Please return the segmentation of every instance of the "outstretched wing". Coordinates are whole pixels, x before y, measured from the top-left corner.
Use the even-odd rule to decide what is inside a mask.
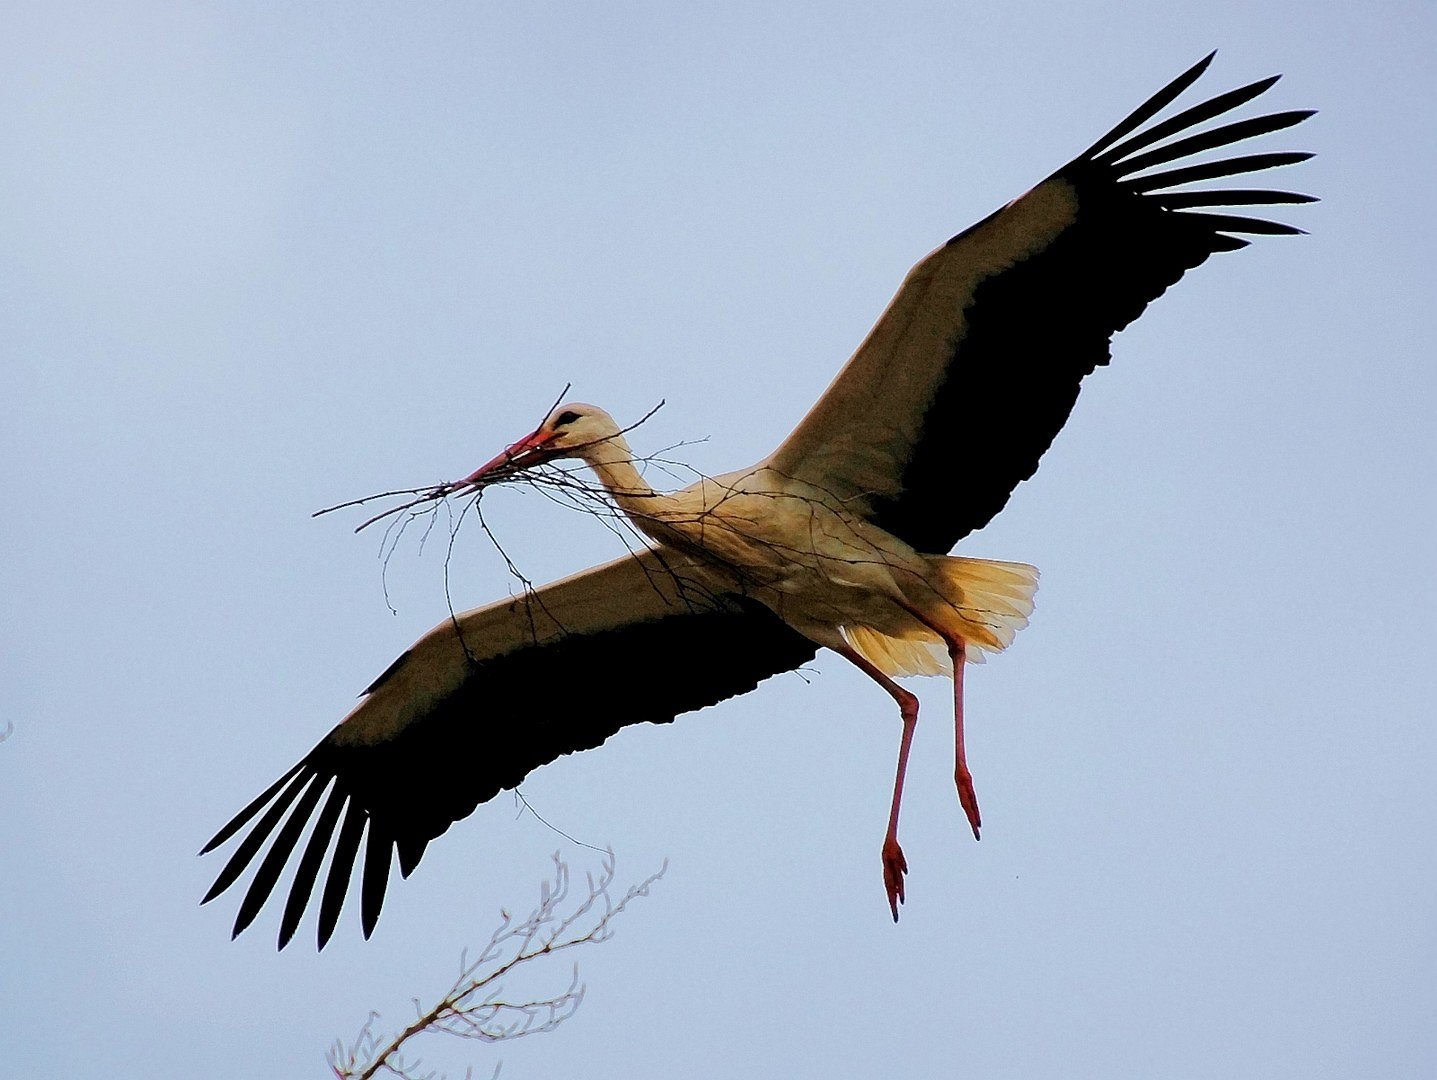
[[[525,595],[469,612],[435,628],[404,653],[369,687],[362,702],[320,744],[224,827],[202,850],[208,853],[250,826],[204,900],[210,901],[234,884],[270,841],[241,903],[233,933],[245,930],[269,897],[312,820],[284,907],[278,944],[288,944],[318,886],[326,853],[332,850],[319,907],[318,943],[322,949],[335,928],[362,845],[361,913],[365,938],[378,920],[394,851],[404,877],[416,867],[429,841],[537,767],[569,753],[596,747],[628,724],[669,722],[679,715],[751,690],[764,679],[811,660],[817,647],[753,601],[714,588],[709,577],[682,555],[662,548],[606,564]],[[574,688],[572,699],[550,692],[557,686]]]
[[[1154,173],[1147,170],[1292,126],[1312,113],[1283,111],[1193,132],[1200,125],[1239,107],[1273,86],[1277,75],[1215,97],[1138,131],[1202,75],[1211,55],[1166,86],[1084,153],[1028,193],[957,236],[914,266],[883,316],[826,393],[765,464],[777,471],[823,487],[921,551],[941,553],[997,515],[1018,483],[1030,477],[1071,411],[1083,377],[1109,360],[1110,337],[1140,315],[1147,304],[1211,254],[1247,246],[1237,234],[1301,233],[1290,225],[1231,214],[1220,208],[1314,201],[1308,196],[1269,190],[1171,190],[1192,182],[1231,177],[1305,160],[1307,153],[1269,152],[1190,164]]]

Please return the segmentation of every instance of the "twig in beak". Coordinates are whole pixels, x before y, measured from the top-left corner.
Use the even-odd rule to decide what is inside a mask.
[[[455,493],[480,494],[488,486],[520,478],[540,484],[553,481],[544,477],[542,471],[535,468],[542,460],[525,465],[522,461],[523,449],[518,454],[510,455],[520,444],[514,444],[494,460],[464,479],[445,482],[425,488],[397,489],[346,501],[314,512],[311,517],[323,516],[338,510],[364,505],[377,499],[409,495],[415,497],[371,516],[353,529],[356,534],[378,522],[428,503],[440,501]],[[617,433],[624,434],[643,424],[665,405],[662,400],[637,420]],[[555,402],[544,415],[548,417],[569,392],[570,384],[566,384]],[[561,471],[560,487],[575,484],[574,479]]]
[[[457,482],[447,482],[427,488],[404,489],[380,493],[344,502],[314,512],[311,517],[317,517],[342,509],[361,505],[377,499],[401,495],[417,495],[418,497],[383,511],[362,522],[354,531],[358,533],[373,524],[393,515],[428,502],[440,500],[459,489],[468,486],[464,480]],[[484,485],[473,485],[477,488]]]

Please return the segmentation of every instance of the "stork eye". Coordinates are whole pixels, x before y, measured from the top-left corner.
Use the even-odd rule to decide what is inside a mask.
[[[580,415],[572,411],[566,411],[558,416],[554,421],[553,426],[557,428],[574,422],[580,419]]]

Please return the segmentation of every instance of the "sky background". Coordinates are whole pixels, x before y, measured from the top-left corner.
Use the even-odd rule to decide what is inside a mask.
[[[447,985],[461,948],[486,940],[500,907],[527,911],[556,847],[582,872],[598,861],[499,798],[433,844],[414,878],[393,885],[374,940],[362,942],[354,909],[320,956],[309,924],[277,955],[275,909],[231,944],[236,895],[197,906],[222,861],[194,855],[211,833],[324,735],[369,681],[444,612],[443,545],[400,547],[382,593],[378,537],[310,512],[348,497],[461,476],[532,425],[565,384],[627,421],[668,402],[632,439],[640,452],[699,437],[686,458],[709,473],[758,460],[807,409],[925,251],[1039,181],[1212,47],[1208,94],[1285,71],[1265,105],[1323,111],[1273,144],[1320,154],[1276,183],[1324,198],[1280,215],[1312,231],[1210,260],[1123,333],[1036,476],[962,553],[1033,562],[1044,571],[1036,618],[1011,651],[970,675],[968,741],[986,829],[975,845],[954,799],[947,682],[926,679],[901,833],[912,869],[901,924],[888,919],[878,859],[900,726],[888,697],[836,657],[666,728],[639,728],[532,775],[523,793],[558,828],[617,853],[621,883],[671,868],[607,944],[580,957],[590,997],[562,1031],[504,1048],[505,1077],[1383,1078],[1437,1073],[1437,803],[1433,797],[1433,350],[1435,11],[1429,3],[947,4],[156,4],[13,0],[0,18],[0,437],[5,501],[0,771],[0,1072],[20,1077],[324,1077],[324,1049],[377,1009],[398,1022]],[[486,498],[486,516],[525,574],[546,581],[620,552],[603,525],[516,488]],[[477,606],[514,588],[501,557],[472,526],[459,535],[449,570],[456,604]],[[621,694],[641,659],[608,686],[534,686],[535,707]],[[434,1045],[426,1061],[492,1067],[492,1050]]]

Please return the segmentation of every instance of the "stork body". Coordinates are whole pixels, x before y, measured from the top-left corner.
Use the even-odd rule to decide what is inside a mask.
[[[890,648],[903,653],[897,642],[918,641],[947,648],[936,626],[992,649],[1004,648],[1031,610],[980,612],[965,607],[960,589],[953,582],[970,566],[1004,566],[987,561],[924,555],[899,538],[846,509],[838,498],[807,482],[786,476],[766,465],[704,479],[672,495],[652,491],[633,465],[630,451],[611,416],[593,406],[575,403],[558,407],[552,416],[574,413],[586,419],[583,444],[571,454],[591,464],[615,502],[654,543],[691,556],[690,570],[710,592],[738,592],[757,600],[814,643],[840,651],[851,648],[844,631],[862,631],[891,640]],[[936,653],[910,671],[899,665],[888,674],[937,674],[945,665]],[[1024,566],[1011,572],[1030,593],[1035,572]]]
[[[670,496],[653,491],[639,473],[620,428],[608,413],[590,404],[559,405],[539,428],[467,478],[462,486],[478,486],[558,457],[579,457],[592,467],[618,507],[655,543],[655,552],[685,602],[700,607],[715,595],[741,596],[758,602],[807,640],[841,654],[884,688],[898,704],[903,724],[894,790],[882,852],[885,887],[894,920],[902,901],[907,864],[896,835],[909,750],[918,712],[918,700],[892,680],[897,676],[950,672],[954,677],[955,778],[959,799],[976,840],[980,835],[981,819],[963,740],[962,668],[966,659],[1006,648],[1032,611],[1038,571],[1023,564],[925,554],[851,510],[833,493],[767,464],[699,481]]]
[[[1224,93],[1144,127],[1204,72],[1210,56],[1160,90],[1082,155],[920,261],[834,383],[776,451],[755,466],[663,495],[647,487],[617,423],[594,406],[562,404],[541,425],[464,480],[435,490],[435,497],[475,490],[558,457],[581,457],[652,546],[526,594],[452,617],[419,640],[369,686],[358,706],[313,750],[218,832],[206,852],[245,832],[205,900],[221,894],[259,859],[235,921],[236,935],[252,922],[298,850],[279,928],[280,947],[291,939],[315,892],[320,947],[332,936],[362,848],[361,915],[366,937],[379,917],[393,858],[407,877],[434,837],[537,767],[568,753],[595,747],[626,725],[662,722],[752,689],[764,679],[807,663],[823,646],[841,654],[889,692],[903,717],[897,773],[882,854],[885,891],[896,920],[907,868],[896,827],[918,700],[894,681],[903,675],[951,673],[954,685],[955,777],[960,802],[976,837],[981,821],[964,750],[962,690],[965,663],[1006,647],[1031,612],[1037,572],[1025,565],[948,556],[957,541],[987,524],[1034,469],[1070,414],[1083,378],[1109,361],[1109,340],[1188,269],[1249,242],[1234,234],[1299,233],[1290,225],[1231,214],[1220,208],[1312,201],[1308,196],[1263,189],[1191,189],[1188,184],[1298,163],[1307,153],[1269,152],[1151,169],[1293,126],[1309,112],[1275,113],[1194,130],[1265,92],[1276,76]],[[536,682],[558,679],[594,688],[583,710],[522,710]],[[642,658],[644,678],[614,679]]]

